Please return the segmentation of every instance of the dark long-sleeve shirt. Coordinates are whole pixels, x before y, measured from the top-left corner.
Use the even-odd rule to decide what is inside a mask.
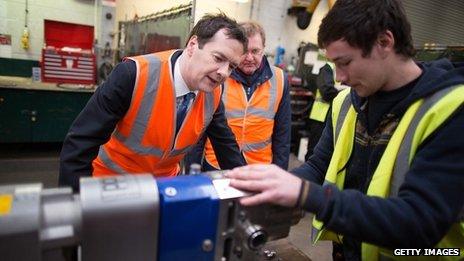
[[[325,228],[344,235],[344,244],[349,243],[348,249],[344,245],[346,259],[358,259],[360,254],[360,242],[367,242],[387,248],[422,248],[433,247],[448,231],[453,223],[458,220],[458,216],[464,205],[463,193],[464,189],[464,137],[461,130],[464,125],[464,108],[461,107],[431,136],[421,144],[416,153],[397,196],[384,199],[366,196],[366,185],[376,168],[385,148],[374,144],[367,147],[355,142],[352,156],[347,168],[344,191],[340,191],[333,185],[322,185],[333,150],[332,123],[330,115],[327,121],[326,127],[312,157],[300,167],[291,171],[296,175],[311,182],[309,186],[309,193],[304,202],[305,209],[314,213],[318,219],[324,222]],[[387,122],[387,118],[401,117],[406,109],[412,102],[445,87],[464,83],[464,67],[454,67],[449,62],[441,60],[430,64],[420,64],[424,72],[416,84],[388,93],[379,93],[367,99],[369,111],[361,110],[359,105],[365,102],[352,91],[351,95],[354,105],[358,112],[358,120],[370,129],[369,134],[375,137],[376,129]],[[393,104],[389,109],[380,103]],[[394,96],[400,97],[400,101],[394,101]]]
[[[136,70],[135,62],[128,60],[117,65],[107,80],[98,88],[85,107],[72,124],[66,137],[63,146],[60,157],[60,168],[59,181],[60,185],[66,185],[71,186],[75,189],[78,189],[79,181],[80,177],[92,175],[92,161],[96,158],[100,146],[108,141],[116,125],[129,109],[135,84]],[[224,107],[221,101],[218,109],[214,112],[213,119],[205,131],[211,139],[214,150],[219,152],[218,160],[221,167],[227,169],[245,165],[245,160],[240,152],[234,136],[227,124],[224,112]],[[178,52],[173,55],[172,65],[179,56],[181,52]]]
[[[335,87],[334,74],[329,64],[325,64],[324,66],[320,68],[319,74],[317,78],[316,79],[316,85],[319,90],[321,94],[323,99],[327,102],[331,102],[337,95],[338,91]]]

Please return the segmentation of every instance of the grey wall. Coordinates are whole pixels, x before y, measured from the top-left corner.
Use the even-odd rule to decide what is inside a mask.
[[[414,42],[416,46],[422,46],[426,43],[434,43],[446,45],[464,45],[464,0],[443,0],[439,1],[433,0],[404,0],[403,3],[412,27],[412,33]]]

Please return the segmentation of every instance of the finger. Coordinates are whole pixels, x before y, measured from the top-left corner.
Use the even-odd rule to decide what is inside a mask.
[[[272,164],[256,164],[252,165],[249,165],[246,171],[253,172],[253,175],[260,179],[269,178],[273,177],[274,176],[278,173],[283,171],[285,170],[283,170],[277,166]]]
[[[271,198],[269,194],[270,193],[264,192],[262,193],[256,194],[252,196],[246,197],[240,199],[240,203],[245,206],[250,206],[259,205],[265,203],[271,202]]]
[[[236,171],[234,170],[241,171],[247,170],[250,171],[250,170],[257,171],[263,171],[267,169],[273,165],[267,164],[250,164],[248,165],[234,168],[232,171]]]
[[[264,171],[267,170],[273,166],[270,164],[251,164],[247,166],[248,168],[248,170],[260,171]]]
[[[231,186],[238,189],[255,192],[257,191],[260,192],[266,189],[266,183],[258,180],[247,180],[231,179],[230,182],[230,186]]]
[[[239,168],[241,169],[236,169],[232,170],[225,174],[227,176],[225,177],[236,179],[242,179],[246,180],[251,179],[261,179],[262,177],[262,171],[258,171],[252,170],[248,168]]]

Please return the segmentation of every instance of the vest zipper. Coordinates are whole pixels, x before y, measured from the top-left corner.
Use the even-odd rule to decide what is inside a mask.
[[[249,106],[250,105],[253,98],[255,94],[255,92],[254,91],[249,100],[246,92],[244,88],[241,88],[245,96],[244,95],[246,105],[245,108],[243,120],[243,125],[241,134],[242,140],[242,144],[245,140],[245,134],[246,124],[247,113]],[[240,149],[241,152],[243,152],[243,145]],[[248,90],[251,90],[251,87],[248,87]]]

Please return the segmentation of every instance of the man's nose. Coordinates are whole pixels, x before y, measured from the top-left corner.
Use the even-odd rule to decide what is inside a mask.
[[[245,58],[244,59],[248,61],[249,61],[253,60],[253,56],[251,52],[249,51],[245,54]]]
[[[225,79],[230,75],[231,71],[230,67],[229,62],[226,62],[222,64],[221,65],[218,69],[217,72],[221,77],[221,81]]]
[[[346,82],[347,80],[347,74],[341,70],[337,68],[335,68],[335,78],[337,82]]]

